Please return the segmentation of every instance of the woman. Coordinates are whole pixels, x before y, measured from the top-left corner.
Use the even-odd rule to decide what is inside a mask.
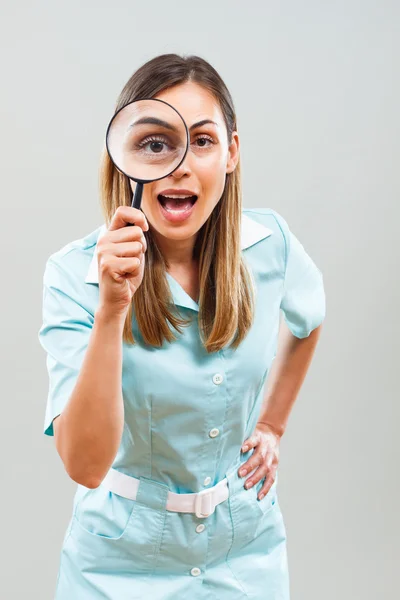
[[[325,296],[321,273],[279,213],[270,208],[242,208],[239,145],[236,118],[231,96],[216,70],[200,57],[168,54],[153,58],[134,73],[121,92],[115,110],[138,98],[153,97],[167,101],[181,113],[190,130],[190,147],[183,163],[169,176],[144,186],[141,211],[130,207],[135,185],[116,169],[104,151],[101,173],[101,193],[105,224],[83,238],[70,243],[50,256],[44,272],[43,323],[38,336],[46,352],[50,384],[45,421],[45,434],[55,437],[56,447],[70,477],[78,484],[61,554],[56,599],[183,599],[187,598],[289,600],[289,583],[285,528],[277,494],[279,447],[290,411],[312,358],[325,314]],[[289,328],[287,340],[276,357],[280,309]],[[268,375],[268,393],[262,393]]]

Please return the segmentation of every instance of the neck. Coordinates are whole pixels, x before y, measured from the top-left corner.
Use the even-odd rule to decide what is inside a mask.
[[[158,233],[155,234],[157,244],[168,266],[168,269],[178,268],[192,267],[196,261],[193,255],[196,238],[196,235],[191,238],[182,240],[172,240],[165,237]]]

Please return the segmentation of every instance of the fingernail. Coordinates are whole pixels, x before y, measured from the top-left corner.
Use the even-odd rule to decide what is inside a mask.
[[[260,494],[259,498],[257,499],[261,500],[262,500],[262,499],[264,496],[264,494]]]
[[[246,475],[247,474],[247,470],[244,468],[245,469],[241,469],[239,472],[239,475],[242,476]]]
[[[248,450],[248,446],[246,445],[245,444],[242,448],[242,451],[245,452]]]
[[[245,488],[248,489],[254,484],[250,481],[251,482],[246,482],[245,484]]]

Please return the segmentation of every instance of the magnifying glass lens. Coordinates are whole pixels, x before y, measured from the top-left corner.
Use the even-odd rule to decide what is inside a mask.
[[[133,101],[115,114],[109,126],[107,136],[107,147],[111,158],[119,170],[129,177],[140,180],[154,180],[164,177],[172,172],[180,163],[185,154],[187,147],[187,130],[184,122],[179,113],[168,104],[151,99]]]

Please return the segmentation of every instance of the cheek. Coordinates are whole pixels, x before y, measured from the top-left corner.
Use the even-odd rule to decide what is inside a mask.
[[[216,192],[224,186],[226,174],[226,162],[222,157],[210,154],[210,155],[201,159],[196,166],[196,172],[197,176],[201,182],[202,189],[206,192]]]
[[[146,215],[150,215],[154,214],[156,209],[158,209],[158,206],[154,204],[150,190],[147,194],[143,192],[141,206],[144,211]]]

